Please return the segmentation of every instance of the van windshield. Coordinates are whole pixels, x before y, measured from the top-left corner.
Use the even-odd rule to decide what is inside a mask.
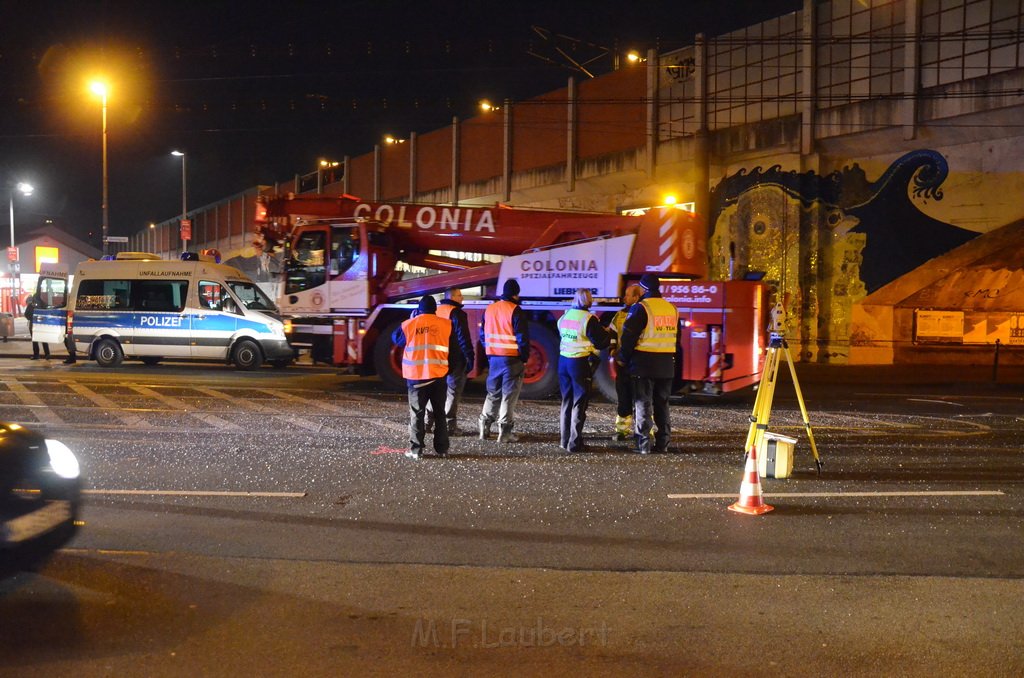
[[[229,281],[228,284],[235,295],[245,308],[251,310],[257,310],[277,312],[277,308],[273,301],[254,283],[248,283]]]

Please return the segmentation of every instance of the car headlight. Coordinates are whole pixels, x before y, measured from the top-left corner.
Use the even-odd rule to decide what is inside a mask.
[[[80,468],[78,460],[72,451],[63,443],[57,440],[51,439],[46,439],[45,442],[52,469],[59,477],[70,479],[77,478],[80,473]]]

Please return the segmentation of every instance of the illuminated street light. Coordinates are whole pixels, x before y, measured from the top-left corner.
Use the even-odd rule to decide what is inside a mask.
[[[636,51],[634,50],[627,53],[626,57],[628,61],[632,64],[642,63],[646,62],[646,58],[644,58]]]
[[[383,138],[386,144],[398,144],[405,143],[405,139],[396,138],[391,135],[387,135]]]
[[[485,112],[497,111],[501,108],[492,104],[487,100],[480,100],[479,105],[480,109]]]
[[[26,182],[19,182],[11,186],[10,191],[10,210],[9,214],[10,234],[10,241],[11,249],[15,247],[14,197],[16,191],[27,197],[31,195],[34,191],[34,187]],[[12,262],[12,308],[16,314],[18,311],[15,305],[20,295],[19,291],[20,281],[20,270]]]
[[[14,201],[15,191],[19,192],[26,197],[30,196],[34,191],[34,187],[26,182],[20,182],[11,186],[10,195],[10,211],[9,215],[10,233],[10,246],[14,248],[15,244],[14,209]]]
[[[108,177],[107,142],[107,99],[109,91],[109,87],[107,83],[100,81],[91,81],[90,90],[102,99],[102,162],[103,184],[102,211],[102,254],[107,255],[107,239],[109,231]]]
[[[187,220],[187,195],[186,160],[186,152],[175,150],[170,154],[181,158],[182,176],[182,221]],[[182,247],[183,251],[187,251],[188,238],[182,238]]]

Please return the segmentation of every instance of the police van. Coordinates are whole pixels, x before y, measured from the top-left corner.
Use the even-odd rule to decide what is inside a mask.
[[[197,358],[222,360],[243,370],[254,370],[266,362],[276,366],[286,366],[295,356],[285,336],[283,322],[273,301],[240,270],[216,262],[214,255],[185,253],[180,261],[163,260],[154,254],[123,252],[110,259],[80,262],[69,285],[66,270],[42,268],[37,288],[38,300],[33,319],[32,341],[63,343],[69,335],[77,351],[104,367],[117,367],[126,357],[154,365],[163,359]]]

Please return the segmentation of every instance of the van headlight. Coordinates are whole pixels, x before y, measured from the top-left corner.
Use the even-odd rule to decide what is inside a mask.
[[[46,448],[49,456],[50,464],[53,470],[58,476],[68,479],[73,479],[78,477],[80,473],[80,468],[78,460],[72,451],[63,443],[57,440],[51,439],[45,439]]]

